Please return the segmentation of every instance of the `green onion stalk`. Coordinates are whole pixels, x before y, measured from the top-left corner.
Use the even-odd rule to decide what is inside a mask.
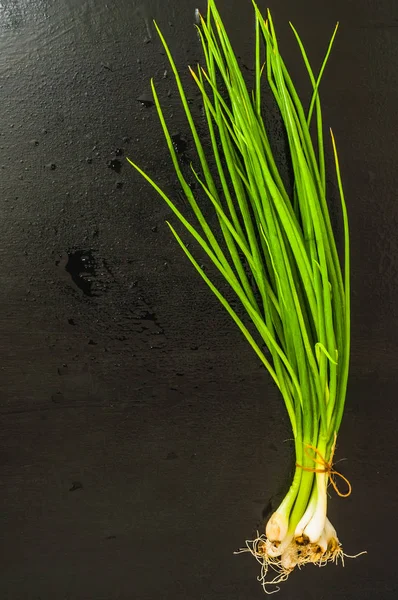
[[[266,524],[265,531],[246,543],[245,551],[250,551],[261,564],[260,580],[266,592],[271,584],[284,581],[295,567],[311,562],[320,566],[344,556],[336,531],[327,516],[327,490],[330,482],[341,496],[349,495],[351,488],[346,479],[347,490],[341,492],[336,482],[337,473],[333,469],[333,455],[345,405],[350,353],[350,262],[348,218],[334,136],[330,129],[330,139],[344,232],[344,248],[339,256],[329,213],[326,180],[324,128],[319,93],[320,82],[334,42],[337,26],[333,32],[319,71],[314,73],[297,30],[290,24],[309,78],[312,95],[308,108],[304,108],[280,51],[271,12],[264,17],[254,2],[255,25],[254,78],[253,90],[249,90],[214,0],[208,0],[207,14],[203,17],[196,11],[198,33],[203,51],[204,65],[189,69],[202,97],[207,144],[198,132],[180,76],[165,38],[155,23],[172,70],[197,154],[197,167],[190,165],[197,184],[195,191],[183,171],[153,80],[151,82],[154,101],[177,178],[189,205],[190,216],[185,216],[178,206],[145,171],[128,159],[132,166],[151,184],[238,297],[240,308],[236,310],[208,275],[170,222],[168,226],[186,256],[229,314],[271,376],[285,403],[295,442],[296,467],[291,485],[284,499]],[[287,139],[288,159],[293,175],[293,186],[285,182],[275,159],[265,121],[264,92],[272,95],[280,114]],[[211,227],[200,206],[203,200],[216,212],[215,224]],[[271,581],[267,575],[270,567],[277,573]]]

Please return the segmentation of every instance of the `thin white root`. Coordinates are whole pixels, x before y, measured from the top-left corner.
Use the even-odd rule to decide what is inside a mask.
[[[296,538],[291,535],[287,536],[278,546],[269,540],[266,535],[257,533],[257,537],[253,540],[246,540],[246,547],[233,554],[248,552],[255,557],[261,568],[260,574],[257,579],[261,584],[265,593],[270,594],[280,591],[278,585],[286,580],[295,567],[301,568],[305,564],[311,563],[320,567],[325,567],[329,561],[338,564],[339,559],[344,567],[344,558],[356,558],[366,553],[366,550],[355,555],[348,555],[344,553],[334,528],[328,519],[326,518],[325,527],[316,543],[298,543]],[[270,569],[276,573],[276,577],[266,580]]]

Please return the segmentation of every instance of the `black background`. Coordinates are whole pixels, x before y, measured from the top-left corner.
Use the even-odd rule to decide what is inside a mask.
[[[187,126],[151,19],[157,18],[192,94],[192,110],[200,116],[199,98],[184,68],[202,58],[193,25],[196,1],[0,0],[0,343],[1,467],[0,518],[1,557],[0,597],[8,600],[261,599],[257,563],[250,557],[232,555],[260,525],[264,508],[286,488],[292,465],[291,434],[281,398],[245,340],[178,248],[165,223],[170,211],[124,159],[126,155],[137,161],[175,197],[178,189],[154,108],[137,101],[150,99],[150,77],[154,76],[172,129],[188,137]],[[388,600],[396,597],[397,361],[397,249],[398,3],[392,0],[302,0],[269,0],[285,57],[301,91],[308,93],[307,80],[288,22],[296,24],[314,64],[319,64],[336,20],[342,23],[322,87],[325,124],[333,127],[338,142],[351,226],[352,254],[352,359],[346,411],[338,446],[339,465],[354,487],[352,496],[344,501],[333,496],[329,511],[347,553],[369,552],[341,567],[307,568],[293,574],[280,593],[279,598]],[[252,65],[253,15],[250,0],[217,2],[242,64]]]

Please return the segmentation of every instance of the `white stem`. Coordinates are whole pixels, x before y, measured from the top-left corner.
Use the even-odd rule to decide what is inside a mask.
[[[289,544],[289,545],[283,553],[281,557],[281,565],[285,570],[290,571],[294,569],[298,562],[297,545],[293,542]]]
[[[318,544],[320,548],[322,553],[324,553],[327,551],[328,545],[328,540],[325,529],[324,529],[317,543]]]
[[[327,506],[327,495],[328,473],[317,473],[316,476],[317,490],[318,496],[315,511],[312,517],[303,532],[309,539],[310,543],[317,543],[325,527]]]
[[[287,534],[289,526],[289,517],[298,492],[302,474],[300,469],[296,468],[295,474],[291,485],[287,494],[277,509],[272,515],[267,524],[266,529],[266,537],[272,542],[282,542]]]
[[[325,533],[328,540],[332,538],[336,538],[337,540],[337,534],[336,530],[328,518],[326,518],[325,527]]]
[[[287,548],[291,543],[293,539],[293,535],[289,534],[284,538],[280,544],[276,546],[271,542],[267,539],[266,546],[266,553],[269,557],[274,558],[282,555]]]
[[[282,542],[286,536],[288,529],[288,523],[289,525],[288,517],[285,512],[281,512],[281,509],[283,509],[283,502],[278,510],[274,512],[267,523],[266,528],[266,538],[272,542]]]
[[[315,489],[311,496],[310,501],[305,512],[296,527],[294,537],[296,538],[301,537],[306,526],[307,526],[315,511],[317,499],[317,490]]]
[[[331,523],[328,518],[326,518],[325,529],[325,533],[328,546],[328,548],[332,550],[336,550],[339,546],[339,541],[336,530],[335,529]]]

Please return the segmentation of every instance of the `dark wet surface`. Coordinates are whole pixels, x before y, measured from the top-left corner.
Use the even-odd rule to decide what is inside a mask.
[[[69,273],[75,285],[87,296],[93,296],[92,285],[92,280],[96,275],[96,263],[91,250],[76,250],[67,252],[67,262],[64,269]]]
[[[184,258],[165,224],[170,211],[126,163],[126,155],[147,169],[176,198],[178,189],[152,102],[149,78],[154,77],[181,160],[192,161],[190,140],[167,62],[151,22],[156,17],[181,68],[201,57],[193,24],[196,1],[0,0],[0,347],[1,357],[0,390],[1,564],[0,597],[9,600],[194,600],[262,598],[255,560],[231,554],[255,531],[269,505],[287,484],[292,458],[288,423],[279,396],[236,328]],[[325,122],[333,126],[338,141],[351,220],[353,287],[353,355],[347,405],[338,451],[343,470],[354,486],[349,500],[331,499],[330,513],[349,554],[367,549],[369,554],[340,568],[304,569],[286,584],[280,598],[388,600],[396,597],[395,552],[397,501],[396,433],[398,222],[396,171],[398,115],[398,4],[388,1],[337,0],[330,2],[270,0],[288,63],[305,90],[306,80],[286,21],[295,22],[313,59],[319,62],[336,19],[342,24],[323,85]],[[218,1],[249,78],[253,38],[251,1]],[[193,113],[200,119],[203,112],[188,73],[184,76]]]

